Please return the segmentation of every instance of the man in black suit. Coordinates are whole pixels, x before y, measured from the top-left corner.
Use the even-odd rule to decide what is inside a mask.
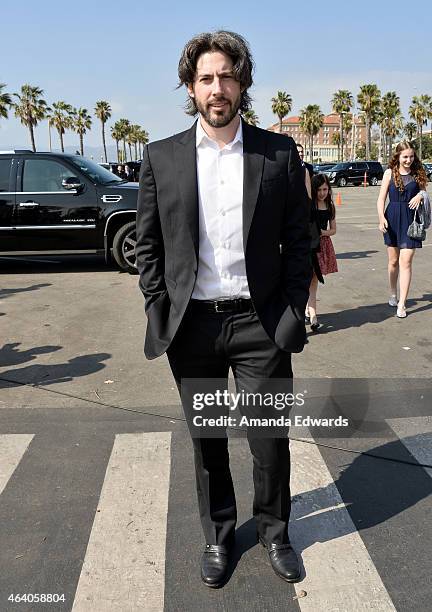
[[[252,58],[246,41],[236,33],[222,31],[198,35],[186,44],[179,63],[179,84],[188,87],[187,113],[199,116],[197,122],[185,132],[147,146],[142,161],[138,204],[136,258],[148,321],[144,352],[150,360],[166,352],[179,390],[188,424],[192,423],[197,380],[216,391],[216,381],[226,381],[231,367],[239,391],[261,391],[273,388],[289,390],[292,378],[291,353],[302,351],[305,341],[304,314],[311,274],[310,264],[309,205],[301,163],[293,139],[247,125],[239,116],[251,106],[247,89],[252,85]],[[233,546],[236,520],[236,504],[230,470],[226,428],[221,426],[207,436],[192,431],[199,510],[206,543],[201,563],[201,576],[206,586],[217,587],[224,583]],[[279,437],[247,432],[254,463],[254,511],[259,539],[268,551],[272,567],[279,576],[290,583],[300,579],[299,561],[289,542],[287,529],[290,510],[290,468],[287,429]],[[265,407],[242,405],[241,410],[248,417],[267,413]]]
[[[311,181],[314,174],[313,166],[310,164],[304,161],[304,149],[302,143],[297,143],[296,145],[299,155],[302,164],[305,169],[305,175],[306,185],[308,190],[309,196],[311,192]]]

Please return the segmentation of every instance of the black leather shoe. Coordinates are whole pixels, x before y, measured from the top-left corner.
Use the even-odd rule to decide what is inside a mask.
[[[219,545],[211,545],[207,544],[202,557],[201,566],[201,577],[206,586],[213,588],[217,588],[223,585],[226,579],[228,570],[230,549],[228,547]]]
[[[260,536],[259,541],[267,549],[272,567],[275,573],[284,580],[291,583],[296,582],[300,579],[301,574],[298,557],[296,553],[290,544],[273,544],[266,545]]]

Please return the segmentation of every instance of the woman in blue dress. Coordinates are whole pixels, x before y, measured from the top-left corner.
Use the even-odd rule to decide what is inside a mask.
[[[400,318],[406,318],[406,301],[412,277],[412,265],[415,249],[423,247],[421,241],[408,237],[407,231],[414,218],[415,211],[422,203],[427,182],[426,174],[420,161],[410,142],[403,141],[397,145],[395,153],[389,164],[389,168],[385,171],[382,182],[377,204],[380,231],[383,232],[388,254],[388,275],[390,290],[389,305],[397,308],[396,315]],[[397,296],[397,283],[399,277],[399,300]],[[389,202],[385,209],[385,202],[388,194]]]

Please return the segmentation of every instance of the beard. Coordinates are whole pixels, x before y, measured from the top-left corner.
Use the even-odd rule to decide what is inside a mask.
[[[231,101],[225,98],[214,100],[218,103],[225,102],[226,106],[223,108],[214,108],[210,104],[204,105],[195,98],[195,103],[198,111],[209,126],[216,128],[226,127],[236,116],[240,107],[241,101],[241,94],[235,100]]]

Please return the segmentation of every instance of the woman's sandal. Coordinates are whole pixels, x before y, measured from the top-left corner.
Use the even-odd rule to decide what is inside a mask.
[[[397,309],[396,316],[399,318],[406,318],[407,315],[405,306],[399,306],[398,304]]]

